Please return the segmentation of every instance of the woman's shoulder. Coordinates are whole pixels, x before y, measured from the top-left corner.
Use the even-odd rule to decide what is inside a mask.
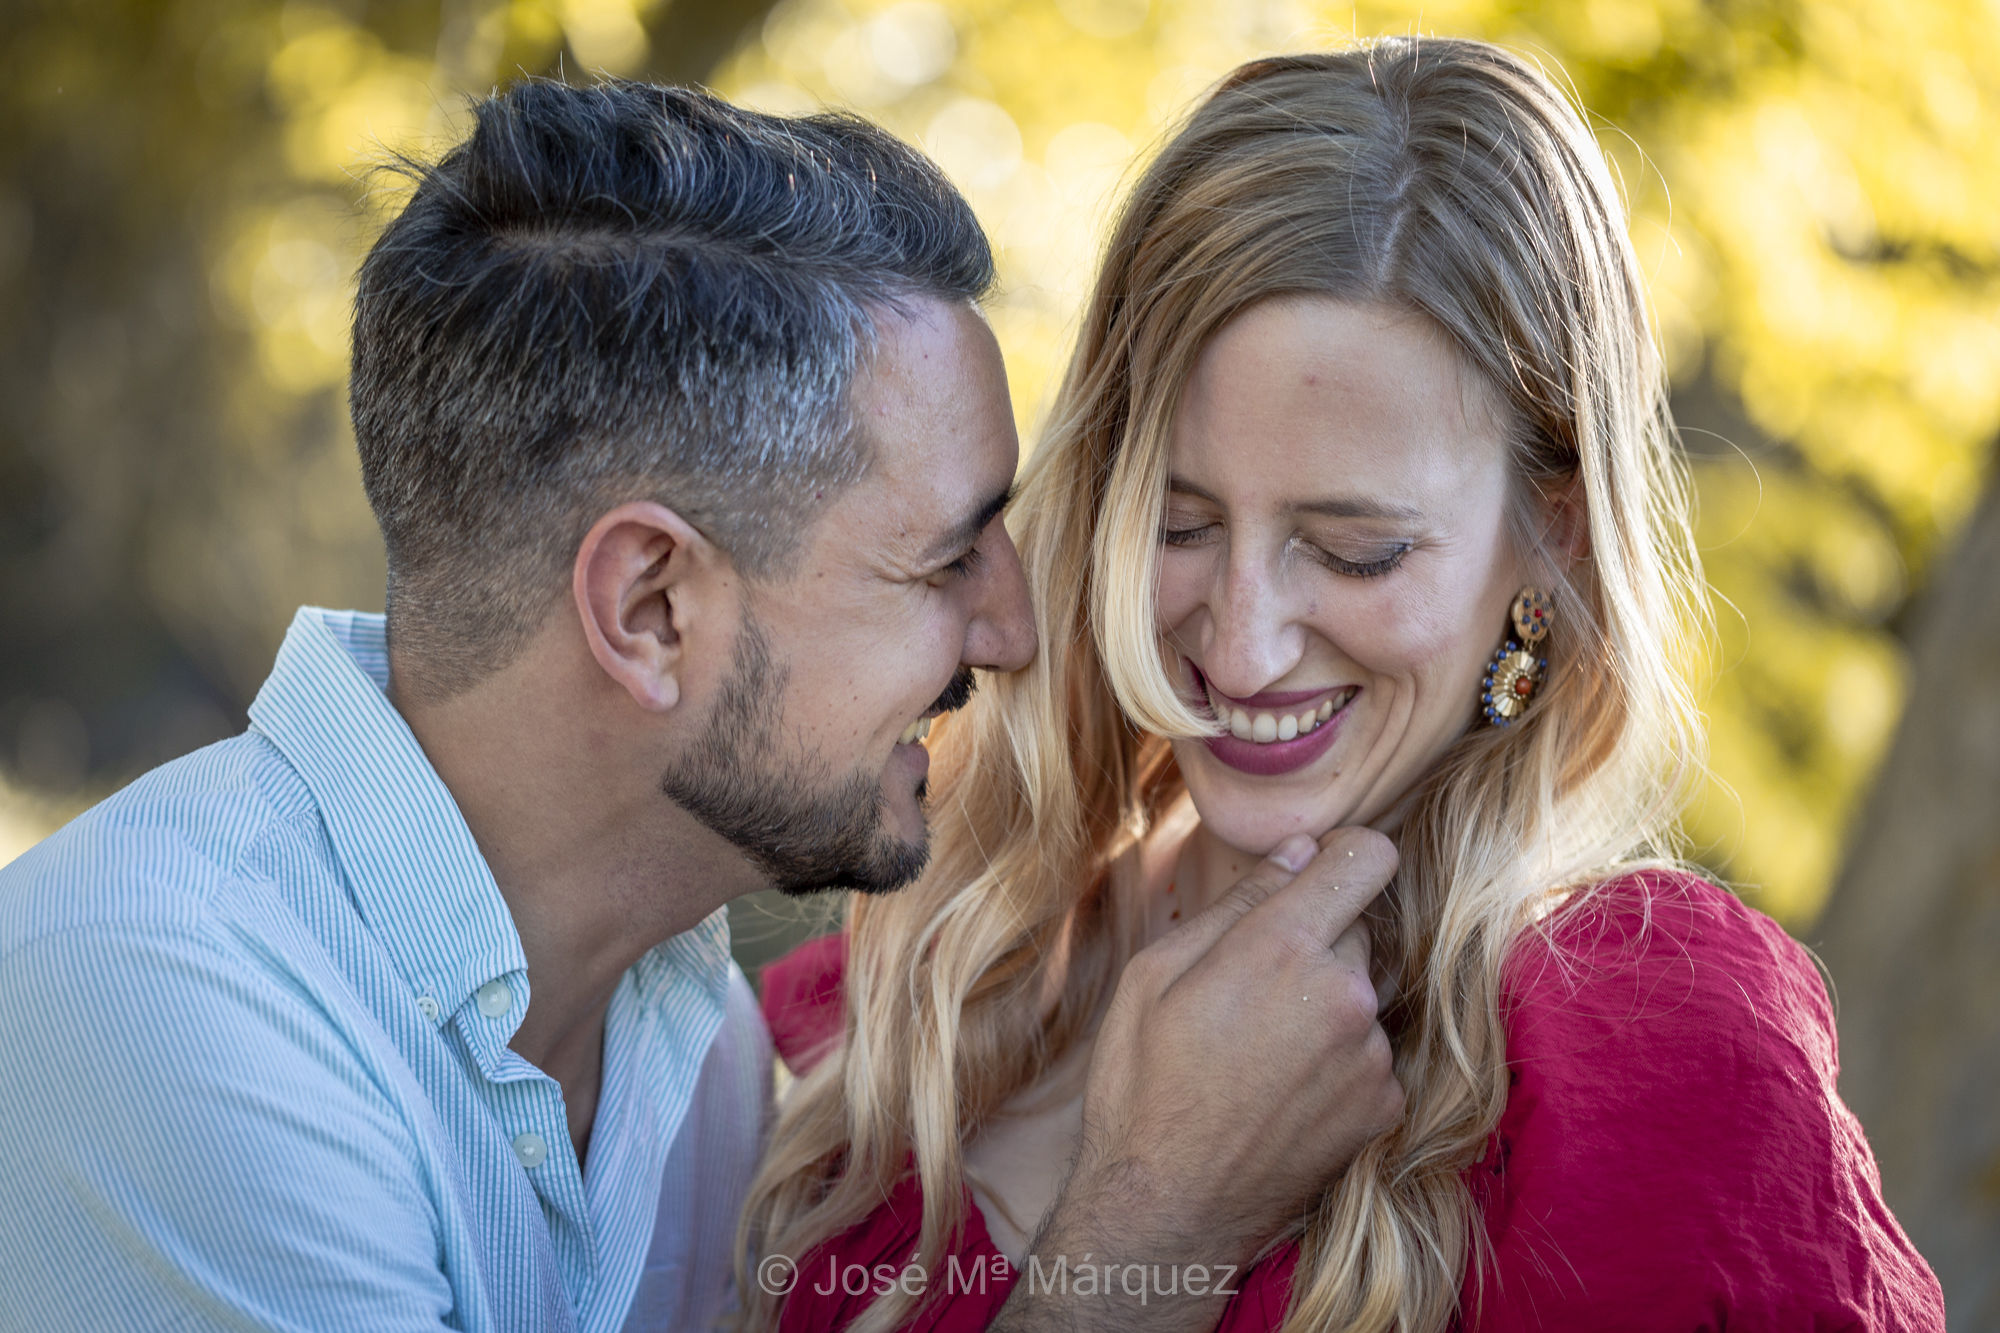
[[[1611,1047],[1642,1045],[1655,1056],[1686,1044],[1713,1055],[1720,1042],[1753,1049],[1830,1081],[1837,1069],[1831,1008],[1823,980],[1810,955],[1773,920],[1707,879],[1675,870],[1643,870],[1581,891],[1518,939],[1505,968],[1501,1001],[1511,1057],[1526,1050],[1546,1059],[1568,1055],[1595,1062]]]
[[[1617,878],[1580,893],[1516,941],[1503,973],[1500,1003],[1511,1089],[1500,1133],[1556,1151],[1536,1158],[1538,1167],[1625,1156],[1663,1162],[1696,1159],[1714,1164],[1740,1154],[1761,1155],[1770,1140],[1788,1137],[1800,1148],[1814,1140],[1823,1154],[1842,1129],[1834,1115],[1837,1059],[1833,1018],[1824,983],[1810,956],[1773,921],[1718,886],[1690,873],[1650,870]]]
[[[1581,893],[1516,943],[1501,992],[1510,1091],[1501,1122],[1469,1179],[1490,1241],[1489,1263],[1467,1283],[1492,1330],[1535,1326],[1533,1311],[1560,1310],[1573,1326],[1710,1327],[1717,1311],[1748,1326],[1942,1327],[1935,1280],[1881,1201],[1878,1173],[1860,1127],[1837,1097],[1835,1032],[1825,986],[1809,955],[1772,920],[1696,875],[1648,870]]]
[[[760,1002],[775,1050],[794,1074],[806,1073],[838,1040],[844,1025],[843,985],[846,960],[846,933],[837,931],[808,941],[761,968],[759,979]]]
[[[1773,1171],[1795,1162],[1805,1177],[1838,1153],[1832,1140],[1846,1136],[1835,1089],[1838,1066],[1833,1017],[1825,986],[1809,955],[1772,920],[1713,883],[1686,873],[1649,870],[1600,884],[1576,896],[1517,940],[1503,973],[1501,1009],[1511,1090],[1500,1133],[1551,1150],[1537,1155],[1537,1167],[1603,1165],[1623,1157],[1719,1170],[1754,1158]]]

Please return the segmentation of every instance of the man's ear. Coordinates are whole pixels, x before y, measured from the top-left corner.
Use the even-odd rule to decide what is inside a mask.
[[[621,505],[600,516],[579,544],[573,568],[573,597],[585,639],[599,666],[647,711],[666,711],[679,702],[690,637],[718,632],[712,600],[696,595],[726,574],[728,563],[721,551],[675,511],[654,502],[636,501]]]

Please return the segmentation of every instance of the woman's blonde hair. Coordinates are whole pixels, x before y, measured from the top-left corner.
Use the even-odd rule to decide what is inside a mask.
[[[1125,957],[1129,907],[1110,888],[1110,869],[1182,791],[1166,738],[1213,731],[1178,694],[1162,663],[1154,604],[1170,425],[1197,355],[1226,321],[1259,301],[1305,296],[1412,309],[1430,317],[1508,404],[1514,483],[1509,512],[1518,549],[1554,594],[1548,682],[1525,718],[1506,730],[1482,725],[1468,697],[1468,728],[1413,794],[1397,835],[1402,865],[1373,922],[1376,957],[1400,982],[1386,1015],[1408,1111],[1329,1186],[1303,1231],[1286,1330],[1438,1330],[1451,1320],[1479,1236],[1464,1178],[1502,1114],[1508,1088],[1499,992],[1508,947],[1568,894],[1663,857],[1700,739],[1687,675],[1702,603],[1682,470],[1622,205],[1599,149],[1577,113],[1531,63],[1477,41],[1390,39],[1331,54],[1257,60],[1226,78],[1144,171],[1118,222],[1045,438],[1026,469],[1015,521],[1044,651],[1028,670],[992,681],[936,738],[932,866],[915,887],[851,903],[844,1040],[798,1082],[784,1108],[745,1217],[746,1248],[799,1256],[867,1216],[914,1165],[925,1203],[915,1261],[934,1273],[964,1218],[962,1146],[1007,1099],[1032,1085],[1093,1023]],[[1562,491],[1582,516],[1589,554],[1572,565],[1543,548],[1540,495]],[[853,1328],[872,1333],[910,1318],[918,1301],[896,1290],[877,1301]],[[745,1282],[748,1325],[769,1326],[773,1301]]]

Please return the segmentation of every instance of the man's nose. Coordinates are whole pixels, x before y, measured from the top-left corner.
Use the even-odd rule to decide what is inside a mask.
[[[1038,649],[1038,636],[1027,583],[1013,540],[1002,524],[989,549],[981,601],[967,629],[963,660],[966,666],[1009,672],[1022,669],[1032,661]]]

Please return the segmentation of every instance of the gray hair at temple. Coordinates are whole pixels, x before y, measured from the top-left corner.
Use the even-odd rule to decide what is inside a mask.
[[[779,577],[825,501],[868,469],[869,447],[848,413],[849,388],[871,344],[874,315],[912,299],[977,300],[993,283],[991,248],[966,203],[931,162],[878,127],[849,116],[774,117],[737,107],[702,91],[613,81],[585,88],[530,80],[477,104],[474,133],[433,164],[399,162],[416,187],[362,264],[356,304],[350,401],[365,487],[387,544],[389,628],[406,689],[421,698],[449,697],[505,663],[527,642],[565,591],[577,545],[599,514],[631,499],[655,499],[686,518],[753,580]]]

